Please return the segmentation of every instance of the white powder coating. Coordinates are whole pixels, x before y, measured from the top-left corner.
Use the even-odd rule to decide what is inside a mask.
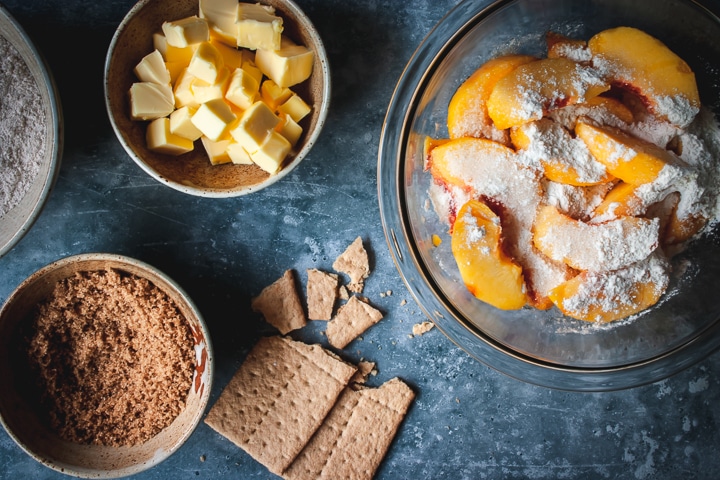
[[[564,262],[579,270],[597,272],[617,269],[644,259],[656,249],[659,243],[659,219],[625,218],[598,224],[588,224],[581,222],[560,223],[552,227],[542,236],[535,236],[534,241],[554,260]]]
[[[545,194],[543,202],[548,205],[554,206],[571,217],[585,221],[590,220],[596,207],[601,203],[605,196],[613,186],[611,182],[585,187],[576,186],[545,180],[543,184]]]
[[[43,143],[47,124],[39,90],[26,64],[15,48],[4,37],[0,36],[0,218],[17,205],[28,191],[39,171],[44,149]]]
[[[637,285],[643,283],[651,285],[656,293],[660,294],[666,290],[669,282],[669,264],[666,259],[656,252],[641,261],[618,270],[599,272],[588,272],[585,281],[574,295],[565,299],[562,304],[563,310],[586,316],[591,308],[599,308],[605,312],[617,312],[626,307],[638,306],[639,299],[635,295]]]

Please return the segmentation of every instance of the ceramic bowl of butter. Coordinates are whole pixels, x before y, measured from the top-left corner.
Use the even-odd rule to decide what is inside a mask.
[[[420,306],[441,331],[478,360],[507,375],[534,384],[574,391],[601,391],[632,387],[660,380],[704,359],[720,345],[720,301],[714,290],[720,275],[720,253],[717,240],[718,134],[716,115],[720,110],[720,90],[715,78],[720,59],[720,46],[707,40],[720,34],[718,18],[697,2],[596,0],[588,1],[461,1],[425,38],[400,78],[385,119],[379,153],[378,178],[381,219],[396,266]],[[636,163],[651,159],[655,169]]]
[[[107,52],[104,77],[106,108],[115,133],[126,152],[145,172],[163,184],[185,193],[207,197],[231,197],[249,194],[270,186],[288,174],[309,154],[325,123],[330,101],[330,77],[328,61],[322,40],[308,17],[293,1],[233,2],[214,0],[140,0],[128,13],[118,27]]]
[[[0,4],[0,91],[2,111],[0,122],[0,255],[6,254],[30,229],[42,211],[59,171],[63,147],[63,128],[62,111],[53,77],[44,60],[18,22]]]
[[[118,478],[144,471],[165,460],[182,446],[200,422],[207,406],[213,378],[213,350],[208,330],[200,313],[185,291],[167,275],[147,263],[125,256],[103,253],[88,253],[62,258],[36,271],[13,291],[0,310],[0,377],[3,387],[0,393],[0,421],[12,439],[30,456],[47,467],[65,474],[85,478]]]

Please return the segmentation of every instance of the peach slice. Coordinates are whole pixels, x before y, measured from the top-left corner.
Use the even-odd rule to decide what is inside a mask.
[[[497,128],[501,130],[542,118],[548,112],[571,104],[585,102],[603,92],[609,90],[610,86],[597,76],[595,72],[566,58],[546,58],[521,65],[497,81],[487,101],[488,114]]]
[[[447,123],[450,138],[456,138],[467,136],[490,139],[506,144],[508,140],[507,133],[496,128],[493,124],[488,115],[486,103],[492,89],[499,79],[505,76],[519,66],[538,59],[527,55],[506,55],[489,60],[481,66],[466,80],[462,83],[449,102]]]
[[[607,194],[601,203],[594,209],[594,216],[605,220],[615,218],[622,216],[635,216],[644,214],[645,204],[636,194],[637,185],[622,182],[618,182]]]
[[[586,186],[609,182],[612,178],[605,166],[593,158],[585,144],[581,140],[574,137],[560,124],[549,119],[545,118],[511,128],[511,138],[514,145],[522,151],[518,152],[526,158],[530,164],[538,162],[542,165],[545,177],[555,182],[578,186]]]
[[[593,125],[580,119],[576,125],[575,134],[583,140],[594,157],[606,166],[608,171],[614,176],[628,183],[635,185],[649,183],[655,180],[662,169],[667,165],[680,165],[684,163],[673,153],[646,141],[634,137],[614,127]]]
[[[612,322],[640,312],[656,304],[669,284],[669,266],[667,261],[657,253],[642,261],[614,271],[596,272],[583,272],[552,290],[549,296],[554,303],[565,315],[580,320],[592,322]]]
[[[629,107],[616,98],[603,96],[596,96],[584,103],[580,103],[561,108],[548,113],[547,117],[559,123],[570,131],[574,131],[578,119],[583,118],[588,118],[597,124],[614,126],[622,128],[632,123],[635,119],[633,112]]]
[[[533,229],[533,243],[537,249],[553,260],[563,262],[575,269],[595,271],[614,270],[643,259],[650,255],[659,246],[659,220],[636,217],[623,217],[603,223],[593,224],[576,220],[560,212],[556,207],[547,205],[538,209]]]
[[[587,47],[587,42],[583,40],[571,38],[556,32],[549,32],[546,34],[547,58],[567,58],[576,61],[588,61],[592,58]]]
[[[607,73],[607,79],[613,84],[629,90],[641,97],[649,111],[681,127],[688,126],[700,109],[700,99],[694,73],[686,62],[659,40],[643,31],[632,27],[618,27],[599,32],[588,41],[588,47],[592,54],[594,67]]]
[[[456,219],[451,239],[451,247],[463,281],[468,289],[476,298],[497,308],[505,310],[512,310],[521,308],[528,302],[522,270],[503,250],[503,233],[500,217],[494,213],[487,204],[477,200],[471,200],[462,206]]]

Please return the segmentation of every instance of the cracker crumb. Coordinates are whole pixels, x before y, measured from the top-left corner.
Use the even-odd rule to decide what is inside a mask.
[[[413,334],[414,336],[421,335],[428,332],[429,331],[434,327],[433,323],[429,321],[424,321],[424,322],[413,325]]]
[[[401,306],[403,306],[407,304],[407,300],[405,299],[403,299],[400,303]]]

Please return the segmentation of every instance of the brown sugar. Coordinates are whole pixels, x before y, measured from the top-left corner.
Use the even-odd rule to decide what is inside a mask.
[[[191,384],[195,361],[193,342],[189,324],[169,297],[147,279],[113,270],[77,272],[73,277],[58,282],[51,295],[38,309],[25,336],[24,352],[30,372],[37,381],[33,387],[50,427],[63,439],[76,443],[118,446],[139,444],[145,442],[171,423],[183,409]]]

